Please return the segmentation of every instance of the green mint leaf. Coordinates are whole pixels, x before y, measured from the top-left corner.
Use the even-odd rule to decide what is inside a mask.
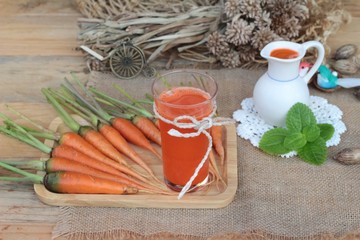
[[[311,110],[308,106],[302,103],[295,103],[290,109],[287,114],[286,119],[286,127],[292,132],[301,132],[303,128],[307,126],[317,124],[315,116]]]
[[[322,137],[318,137],[315,141],[311,142],[309,142],[302,148],[297,151],[298,155],[302,159],[306,162],[311,163],[309,164],[319,165],[323,164],[326,160],[327,156],[327,151],[326,142]]]
[[[285,147],[284,148],[283,142],[284,144],[284,140],[288,134],[288,133],[287,129],[281,128],[275,128],[266,132],[261,139],[259,143],[259,148],[263,150],[265,152],[269,154],[284,154],[290,152],[290,150]]]
[[[323,123],[325,124],[317,124],[318,128],[319,126],[320,132],[320,136],[326,141],[331,139],[335,131],[334,127],[330,124],[329,124]]]
[[[291,150],[296,150],[303,147],[307,142],[305,137],[302,133],[298,132],[294,132],[296,133],[291,133],[285,137],[284,142],[284,147],[285,147]]]
[[[302,132],[305,136],[307,141],[310,142],[312,142],[316,140],[320,135],[320,128],[316,125],[310,125],[303,128]]]

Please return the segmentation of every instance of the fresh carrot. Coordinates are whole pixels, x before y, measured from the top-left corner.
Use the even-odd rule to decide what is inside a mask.
[[[133,123],[143,132],[146,137],[160,146],[161,146],[161,138],[160,131],[151,120],[143,116],[136,115],[132,120]]]
[[[55,98],[50,92],[50,90],[42,89],[43,94],[44,94],[50,103],[59,114],[62,119],[67,126],[73,131],[80,134],[83,138],[100,151],[108,157],[115,160],[124,165],[128,165],[123,155],[105,138],[98,132],[89,126],[82,126],[73,119],[70,114],[66,112],[66,111]]]
[[[148,172],[153,178],[157,180],[157,178],[150,167],[146,164],[138,154],[129,144],[121,134],[113,127],[111,125],[100,123],[98,127],[100,133],[104,135],[107,139],[109,139],[116,148],[138,164]]]
[[[113,175],[122,177],[127,176],[121,171],[114,167],[104,163],[103,161],[96,160],[96,159],[89,156],[79,151],[72,147],[63,144],[53,147],[51,153],[51,157],[64,158],[72,160],[88,166],[102,171]]]
[[[99,151],[92,145],[86,141],[86,140],[76,133],[72,132],[67,132],[63,134],[59,140],[59,143],[65,145],[72,147],[80,152],[100,161],[116,169],[120,170],[120,171],[138,179],[142,181],[146,182],[149,181],[136,172],[132,170],[126,166],[121,164],[117,164],[116,162],[104,155]]]
[[[160,159],[161,159],[161,155],[158,152],[151,144],[149,141],[139,129],[130,121],[126,119],[122,118],[116,118],[116,117],[111,119],[111,125],[120,132],[121,135],[128,141],[138,146],[148,150],[150,151]]]
[[[80,173],[72,172],[55,172],[44,175],[44,186],[50,191],[58,193],[81,194],[133,194],[138,192],[138,188],[130,187],[122,183],[117,182]]]
[[[224,131],[223,126],[220,125],[220,126],[215,125],[211,127],[210,133],[212,137],[213,141],[213,146],[218,155],[219,155],[222,166],[224,163],[225,155],[225,151],[223,143],[224,139]]]
[[[209,156],[209,166],[211,170],[211,172],[214,176],[214,180],[217,184],[218,189],[220,192],[220,185],[219,187],[218,183],[222,183],[225,188],[227,185],[216,163],[216,160],[215,155],[213,151],[210,151]]]
[[[44,171],[47,173],[58,172],[63,171],[70,172],[74,172],[81,173],[105,179],[111,180],[117,182],[122,183],[128,186],[133,187],[150,192],[168,194],[161,189],[159,189],[145,183],[140,183],[130,179],[127,175],[111,174],[95,168],[89,166],[79,162],[70,159],[59,157],[53,157],[46,160],[34,160],[22,162],[18,161],[5,162],[12,166],[29,169]]]
[[[160,129],[160,120],[158,118],[154,118],[153,121],[155,126],[159,129]]]
[[[133,194],[138,192],[137,188],[127,186],[121,183],[81,173],[63,171],[59,172],[48,173],[43,176],[38,176],[40,175],[30,173],[2,162],[0,162],[0,166],[6,169],[24,176],[30,181],[34,183],[44,184],[45,188],[52,192],[58,193],[81,194]]]

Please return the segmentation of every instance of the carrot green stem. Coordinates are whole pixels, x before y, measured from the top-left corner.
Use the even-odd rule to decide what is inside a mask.
[[[25,182],[32,181],[32,179],[28,177],[14,177],[0,176],[0,181],[4,181],[17,182]]]
[[[8,105],[6,105],[7,108],[19,116],[23,119],[30,123],[37,128],[38,128],[43,131],[46,132],[53,132],[50,130],[45,128],[39,124],[38,124],[31,119],[26,116],[13,108]]]
[[[126,97],[132,102],[132,104],[136,106],[147,114],[152,115],[152,114],[145,109],[140,103],[140,101],[139,101],[134,98],[126,91],[118,85],[117,84],[113,84],[114,87],[121,93]]]
[[[18,167],[22,169],[26,169],[41,170],[45,170],[45,168],[46,162],[44,161],[39,160],[21,161],[10,161],[2,160],[1,162],[9,165]]]
[[[59,103],[51,94],[49,90],[43,88],[42,90],[41,88],[42,93],[44,94],[49,102],[54,108],[58,113],[64,122],[72,131],[77,132],[79,131],[80,127],[81,127],[79,123],[74,120],[71,116]]]
[[[112,118],[112,116],[111,116],[100,107],[93,96],[90,97],[91,100],[92,98],[92,104],[81,95],[71,84],[66,78],[66,84],[63,86],[69,91],[76,97],[77,101],[79,101],[81,102],[79,103],[84,105],[98,116],[106,121],[110,121]],[[87,95],[90,96],[89,92]]]
[[[138,100],[135,102],[139,103],[151,105],[153,104],[153,101],[145,99],[146,100]]]
[[[154,97],[151,95],[147,93],[146,92],[145,96],[147,100],[148,98],[149,102],[154,103]]]
[[[133,105],[120,100],[114,98],[92,87],[89,90],[96,94],[97,96],[102,98],[114,104],[124,106],[130,109],[134,110],[142,115],[146,117],[152,118],[153,116],[151,113],[146,110],[142,108],[137,107]]]
[[[122,118],[127,119],[129,120],[133,118],[134,116],[133,114],[125,113],[120,112],[113,109],[107,109],[107,112],[113,116]]]
[[[20,125],[18,126],[20,126],[28,133],[33,136],[52,140],[58,140],[60,137],[58,133],[44,132],[36,130],[26,126]],[[14,129],[10,126],[9,126],[10,128],[8,129],[16,131],[16,129]]]
[[[99,121],[98,117],[90,111],[71,99],[67,98],[63,95],[62,95],[57,92],[53,92],[54,95],[62,99],[58,99],[63,106],[69,109],[78,115],[92,124],[92,125],[97,126],[97,125]]]
[[[18,124],[13,121],[8,117],[4,114],[0,113],[0,117],[6,120],[3,121],[8,125],[8,127],[3,127],[5,126],[0,126],[0,132],[7,135],[19,140],[32,146],[46,153],[50,153],[51,152],[51,148],[46,145],[36,138],[30,134],[23,128]],[[10,129],[9,127],[10,125],[11,127]]]
[[[71,74],[73,78],[77,84],[81,89],[94,105],[97,109],[101,109],[100,105],[97,103],[94,97],[86,88],[80,81],[75,74],[71,73]]]
[[[4,163],[0,161],[0,167],[4,167],[3,168],[8,170],[26,177],[31,181],[34,183],[42,183],[43,181],[43,177],[38,175],[27,172],[20,169],[12,166],[8,164]]]
[[[134,114],[126,113],[113,110],[115,109],[110,109],[105,107],[103,109],[109,114],[114,116],[113,112],[114,113],[117,113],[115,114],[118,118],[119,117],[127,119],[132,119],[134,116]],[[117,107],[117,106],[110,102],[98,97],[95,97],[95,98],[98,102],[102,103],[111,107]]]

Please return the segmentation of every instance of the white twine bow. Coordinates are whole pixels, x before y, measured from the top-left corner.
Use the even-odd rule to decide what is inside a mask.
[[[233,119],[219,117],[213,118],[215,114],[216,110],[216,104],[214,107],[212,113],[208,116],[199,121],[195,117],[184,115],[176,117],[173,121],[167,119],[162,116],[157,112],[155,104],[154,103],[153,108],[156,117],[157,117],[161,120],[166,123],[171,124],[178,128],[183,129],[194,129],[197,131],[190,133],[182,133],[175,129],[170,129],[168,132],[169,135],[176,137],[181,137],[185,138],[196,137],[203,133],[207,137],[209,142],[208,147],[202,159],[199,164],[196,168],[193,174],[186,184],[182,189],[179,194],[177,198],[181,199],[190,188],[194,179],[196,178],[199,172],[205,163],[210,153],[212,146],[212,138],[207,129],[209,129],[213,126],[225,125],[226,124],[234,123]],[[191,122],[181,122],[181,120],[188,120]]]

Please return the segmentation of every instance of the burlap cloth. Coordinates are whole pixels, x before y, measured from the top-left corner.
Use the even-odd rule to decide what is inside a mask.
[[[348,129],[341,137],[341,144],[329,149],[329,158],[323,166],[313,166],[302,161],[296,157],[287,159],[266,155],[245,140],[238,137],[238,189],[234,201],[223,209],[150,209],[83,207],[62,207],[62,213],[53,233],[53,237],[61,236],[71,239],[198,239],[279,238],[308,238],[315,237],[325,239],[339,238],[343,236],[360,238],[356,233],[360,233],[360,165],[352,166],[343,166],[330,157],[345,147],[360,147],[360,101],[353,96],[352,91],[343,89],[333,93],[323,93],[310,86],[312,95],[324,97],[343,111],[343,120]],[[211,70],[205,71],[215,78],[219,84],[218,109],[221,116],[230,117],[235,110],[240,108],[240,103],[244,98],[251,97],[254,85],[264,71],[235,70]],[[143,97],[145,92],[150,93],[151,82],[141,77],[137,79],[128,81],[117,79],[111,75],[93,72],[90,76],[90,83],[116,97],[120,97],[119,93],[111,87],[112,82],[117,82],[135,96]]]

